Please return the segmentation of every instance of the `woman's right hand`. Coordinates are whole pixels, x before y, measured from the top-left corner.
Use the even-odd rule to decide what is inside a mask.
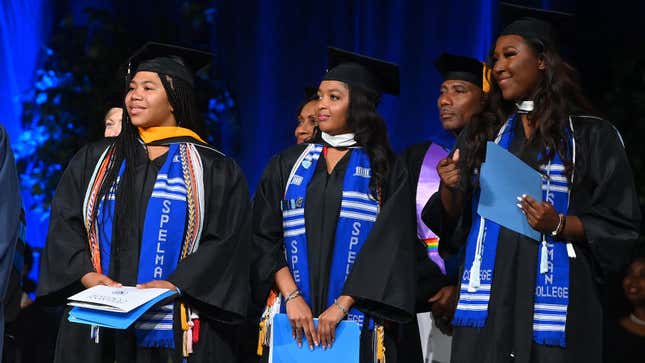
[[[123,284],[114,281],[105,275],[95,272],[86,273],[81,279],[81,282],[85,288],[89,288],[98,285],[103,285],[113,287],[121,287]]]
[[[437,171],[440,177],[443,184],[448,187],[452,189],[458,186],[460,179],[460,171],[458,168],[457,164],[459,160],[459,149],[456,149],[451,157],[447,157],[439,161],[437,165]]]
[[[301,295],[286,302],[286,311],[291,324],[293,338],[297,340],[298,346],[302,347],[303,330],[311,350],[314,350],[314,343],[317,347],[319,343],[317,332],[314,325],[312,311]]]

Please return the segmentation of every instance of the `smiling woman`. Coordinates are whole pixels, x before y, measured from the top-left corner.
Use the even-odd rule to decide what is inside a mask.
[[[87,326],[69,322],[66,315],[62,320],[56,350],[56,362],[101,362],[105,361],[152,362],[212,362],[210,352],[217,351],[219,360],[237,362],[237,343],[223,323],[241,322],[246,314],[248,279],[247,243],[250,237],[246,228],[250,214],[249,195],[244,177],[236,164],[203,141],[197,133],[193,95],[193,77],[189,65],[197,70],[209,62],[210,54],[184,48],[149,42],[129,60],[135,74],[129,80],[122,132],[115,138],[88,145],[77,153],[64,173],[55,194],[49,233],[42,258],[39,298],[54,303],[63,303],[68,296],[82,289],[100,285],[135,285],[140,288],[162,288],[177,290],[179,297],[163,306],[154,307],[124,332],[100,328],[98,333]]]
[[[138,71],[130,82],[127,94],[125,100],[128,113],[131,121],[134,126],[144,128],[164,126],[177,126],[173,110],[160,77],[158,73],[147,71]]]
[[[282,296],[277,303],[290,319],[293,338],[301,345],[305,336],[311,349],[324,349],[333,346],[337,324],[344,319],[353,320],[363,327],[360,340],[360,361],[396,361],[396,347],[390,335],[389,326],[382,326],[383,320],[406,321],[412,317],[414,284],[412,246],[414,240],[412,215],[401,211],[411,209],[407,173],[401,165],[394,163],[384,121],[375,111],[382,92],[399,93],[398,67],[393,64],[331,47],[329,68],[318,88],[317,117],[321,135],[305,144],[292,147],[276,155],[266,168],[254,199],[253,239],[255,255],[253,264],[256,278],[255,295],[263,304],[273,284]],[[313,317],[318,317],[318,327],[314,326]],[[262,326],[266,327],[268,312]]]
[[[457,150],[447,161],[452,167],[438,170],[442,181],[439,199],[432,199],[427,211],[440,211],[434,215],[424,215],[425,221],[442,220],[440,240],[454,242],[454,249],[464,246],[465,251],[459,299],[453,322],[454,327],[452,362],[593,362],[602,361],[602,286],[597,284],[608,273],[620,268],[625,264],[638,233],[641,218],[630,168],[619,133],[609,122],[595,116],[576,81],[575,70],[562,59],[558,50],[554,29],[549,23],[533,18],[523,18],[508,25],[498,37],[489,61],[493,79],[486,109],[472,121],[458,141]],[[480,190],[478,177],[487,141],[494,141],[544,175],[540,199],[518,195],[518,205],[531,227],[542,235],[538,242],[476,214]]]

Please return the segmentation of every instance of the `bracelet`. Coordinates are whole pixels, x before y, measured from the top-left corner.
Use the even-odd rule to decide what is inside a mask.
[[[561,234],[564,229],[564,227],[566,223],[566,216],[563,214],[559,214],[559,219],[558,224],[556,227],[550,234],[552,237],[556,237]]]
[[[344,315],[348,315],[348,311],[343,306],[338,303],[337,299],[334,299],[334,303],[333,303]]]
[[[302,295],[301,291],[298,289],[296,289],[296,290],[286,296],[284,300],[285,302],[285,304],[289,301],[296,298],[297,297]]]

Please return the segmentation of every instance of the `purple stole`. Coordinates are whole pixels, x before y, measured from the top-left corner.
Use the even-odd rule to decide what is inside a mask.
[[[427,250],[428,256],[439,268],[444,275],[446,274],[445,265],[444,261],[439,254],[438,247],[439,239],[435,233],[429,229],[422,219],[422,212],[430,197],[438,190],[440,183],[440,178],[436,170],[436,166],[440,160],[448,156],[448,152],[437,144],[432,143],[429,147],[422,162],[417,186],[416,195],[417,237],[425,243]]]

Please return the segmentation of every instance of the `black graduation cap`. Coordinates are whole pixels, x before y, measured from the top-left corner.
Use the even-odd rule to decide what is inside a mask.
[[[483,88],[484,68],[484,64],[480,61],[474,58],[463,56],[446,53],[442,53],[434,62],[436,68],[442,76],[444,80],[460,80],[467,81],[476,85],[480,88]]]
[[[575,15],[568,13],[534,8],[517,5],[504,2],[500,2],[500,11],[501,23],[505,26],[499,35],[519,35],[525,38],[537,38],[554,49],[558,50],[565,45],[572,45],[576,35]]]
[[[305,102],[308,102],[314,99],[317,95],[318,88],[316,87],[310,86],[306,86],[304,89],[304,98]]]
[[[155,42],[148,42],[139,49],[129,58],[128,67],[128,76],[140,71],[149,71],[164,74],[181,79],[188,82],[191,86],[194,85],[194,74],[204,70],[210,63],[213,56],[212,53],[190,48]]]
[[[323,80],[334,80],[365,87],[373,91],[378,94],[387,93],[395,95],[399,95],[400,88],[399,73],[398,65],[378,59],[351,52],[337,48],[328,47],[328,72],[324,75]]]
[[[108,91],[103,97],[102,109],[104,113],[105,112],[112,108],[124,108],[124,97],[123,90],[120,88],[115,86],[111,86]]]

